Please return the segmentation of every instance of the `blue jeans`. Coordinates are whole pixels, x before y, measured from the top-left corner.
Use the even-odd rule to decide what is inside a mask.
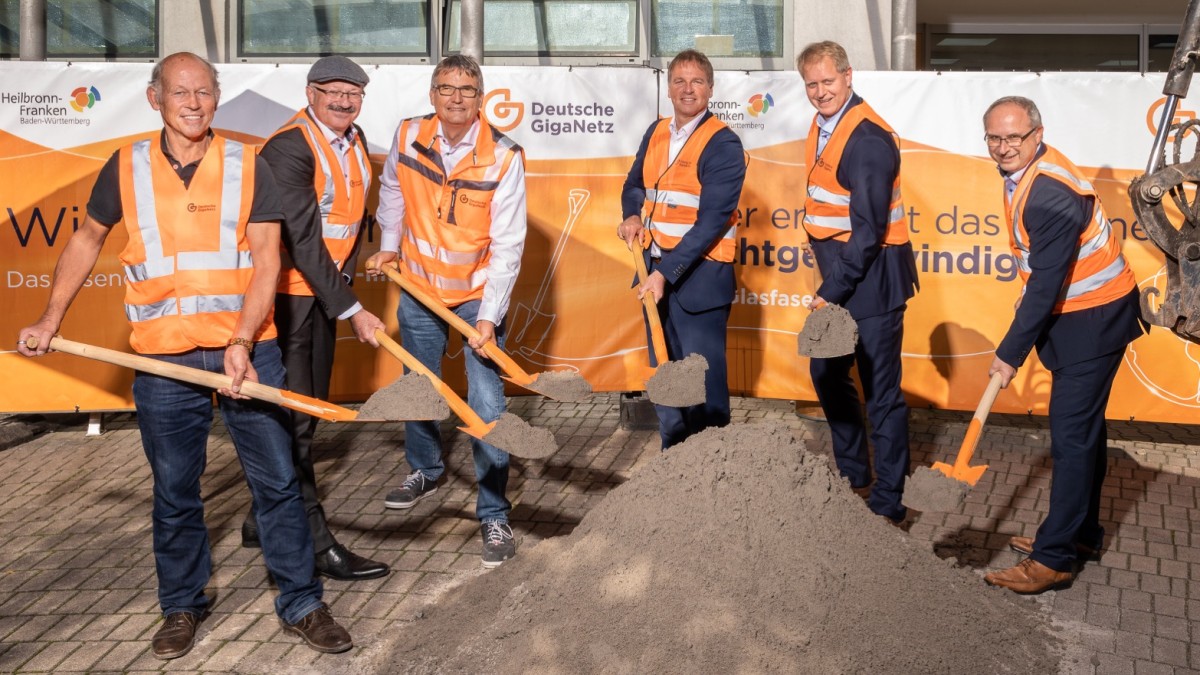
[[[160,604],[164,615],[182,611],[203,616],[209,602],[203,591],[211,576],[211,557],[199,482],[206,466],[206,449],[213,418],[212,389],[138,371],[132,388],[144,450],[153,474],[153,540]],[[280,591],[275,603],[277,615],[293,624],[321,605],[323,587],[315,575],[312,540],[292,463],[288,412],[274,405],[253,400],[238,401],[218,395],[217,400],[241,462],[255,506],[264,560]],[[252,362],[262,384],[279,387],[285,379],[278,343],[271,339],[257,344]],[[223,374],[224,349],[197,349],[178,355],[146,355],[162,361]]]
[[[440,378],[442,361],[448,341],[449,325],[407,294],[402,292],[398,313],[403,347]],[[507,522],[511,504],[505,496],[508,479],[509,453],[473,438],[472,445],[478,491],[476,515],[481,522]],[[484,422],[494,422],[506,411],[503,385],[498,368],[494,363],[476,355],[463,337],[462,342],[465,357],[468,388],[468,404]],[[436,480],[444,473],[442,440],[438,422],[421,421],[405,423],[406,458],[413,470],[421,472],[427,479]],[[454,312],[472,326],[476,323],[480,301],[472,300],[453,308]],[[496,327],[496,343],[502,348],[504,344],[504,324]]]

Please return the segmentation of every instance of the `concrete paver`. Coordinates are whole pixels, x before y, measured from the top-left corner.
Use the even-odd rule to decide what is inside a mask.
[[[0,451],[0,539],[6,542],[0,570],[0,671],[257,672],[372,671],[390,644],[403,639],[403,626],[450,587],[482,572],[472,464],[468,440],[447,423],[447,475],[439,492],[407,512],[384,509],[382,497],[404,479],[403,424],[320,425],[314,448],[327,513],[338,539],[358,553],[391,564],[390,577],[353,584],[326,580],[326,599],[356,639],[356,648],[346,655],[319,655],[281,631],[273,610],[274,591],[257,550],[241,548],[238,528],[250,502],[234,451],[219,417],[212,436],[203,488],[214,563],[212,615],[202,623],[195,650],[174,662],[155,661],[148,641],[159,622],[150,539],[151,481],[132,414],[108,415],[102,437],[84,437],[82,426],[51,425],[52,432]],[[1132,422],[1110,423],[1109,474],[1100,504],[1108,535],[1101,561],[1088,564],[1071,588],[1026,599],[1088,645],[1096,673],[1188,673],[1200,671],[1200,508],[1200,427]],[[543,462],[513,458],[510,485],[513,527],[524,546],[567,533],[609,492],[659,455],[657,431],[620,429],[618,395],[598,395],[588,402],[570,405],[526,396],[511,399],[511,411],[554,432],[562,450]],[[931,543],[935,553],[979,570],[1015,564],[1020,558],[1006,547],[1010,535],[1033,536],[1049,502],[1049,432],[1044,418],[992,414],[975,457],[991,467],[955,514],[921,514],[912,520],[909,536]],[[916,410],[911,415],[912,468],[950,459],[962,438],[970,413]],[[771,419],[789,424],[814,452],[829,455],[829,430],[822,420],[786,401],[735,398],[734,423]]]

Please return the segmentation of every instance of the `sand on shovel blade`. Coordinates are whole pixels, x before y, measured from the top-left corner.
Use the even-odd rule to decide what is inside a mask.
[[[594,393],[591,385],[578,372],[567,370],[562,371],[546,371],[538,374],[533,383],[534,391],[554,400],[566,402],[581,402],[586,400]]]
[[[952,478],[941,472],[930,467],[919,467],[906,481],[902,499],[903,505],[921,512],[953,513],[958,511],[971,487],[968,483]]]
[[[496,422],[493,428],[483,437],[485,442],[518,457],[530,459],[542,459],[557,452],[558,447],[553,435],[549,430],[532,426],[516,415],[505,412]]]
[[[812,453],[783,424],[736,424],[695,435],[639,468],[590,510],[570,534],[519,547],[517,556],[500,567],[471,579],[385,628],[392,635],[377,672],[440,673],[686,673],[694,675],[737,673],[1064,673],[1064,640],[1052,632],[1037,606],[988,587],[974,571],[957,567],[870,511],[828,467],[826,458]]]
[[[681,361],[669,361],[659,365],[655,374],[647,382],[647,395],[653,403],[670,407],[686,407],[705,403],[706,393],[704,378],[709,365],[703,356],[692,353]]]
[[[803,356],[814,358],[832,358],[846,355],[854,352],[858,339],[857,323],[846,309],[838,305],[828,304],[811,312],[798,336],[798,353]]]
[[[358,418],[365,420],[376,419],[393,421],[408,420],[442,420],[449,416],[450,410],[445,400],[439,395],[432,382],[424,375],[414,372],[409,372],[386,387],[373,393],[359,410]]]

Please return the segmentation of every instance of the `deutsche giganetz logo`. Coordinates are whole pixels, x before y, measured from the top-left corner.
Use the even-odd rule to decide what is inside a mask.
[[[93,107],[97,101],[101,100],[100,92],[93,86],[89,87],[81,86],[72,91],[70,103],[71,107],[77,112],[82,112]]]
[[[485,95],[482,105],[483,113],[488,122],[502,132],[507,132],[518,126],[523,119],[525,110],[524,103],[511,101],[511,91],[507,89],[495,89]]]
[[[763,94],[756,94],[750,97],[747,103],[747,109],[752,117],[759,117],[764,115],[775,105],[772,96],[768,93]]]

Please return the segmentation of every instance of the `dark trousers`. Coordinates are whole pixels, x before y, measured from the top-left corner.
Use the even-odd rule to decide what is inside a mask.
[[[870,436],[875,452],[874,464],[875,482],[867,504],[873,512],[897,521],[905,518],[906,510],[901,501],[909,462],[908,411],[900,386],[902,371],[901,362],[904,307],[887,313],[858,320],[859,341],[854,353],[840,357],[811,359],[810,371],[817,395],[830,426],[835,459],[840,473],[856,488],[868,486],[872,481],[862,406],[851,375],[852,366],[857,365],[872,429]]]
[[[277,294],[274,317],[286,375],[286,389],[297,393],[322,399],[328,398],[336,340],[336,318],[328,317],[314,297],[283,294]],[[320,553],[337,543],[330,530],[319,498],[311,450],[313,437],[318,419],[297,411],[288,411],[290,415],[290,430],[292,441],[292,458],[313,539],[314,551]]]
[[[708,369],[705,374],[705,403],[682,408],[655,405],[660,424],[660,437],[664,450],[709,427],[724,427],[730,422],[730,400],[726,352],[727,328],[731,305],[725,305],[701,312],[689,312],[682,307],[668,285],[665,297],[657,304],[670,358],[662,360],[650,347],[651,364],[656,366],[666,360],[681,360],[693,353],[703,356],[708,361]]]
[[[1049,512],[1037,531],[1032,558],[1052,569],[1063,572],[1071,571],[1076,558],[1076,543],[1100,550],[1104,533],[1099,521],[1099,503],[1107,466],[1107,436],[1105,413],[1113,381],[1124,354],[1123,348],[1113,353],[1053,370],[1049,414],[1053,468]]]

